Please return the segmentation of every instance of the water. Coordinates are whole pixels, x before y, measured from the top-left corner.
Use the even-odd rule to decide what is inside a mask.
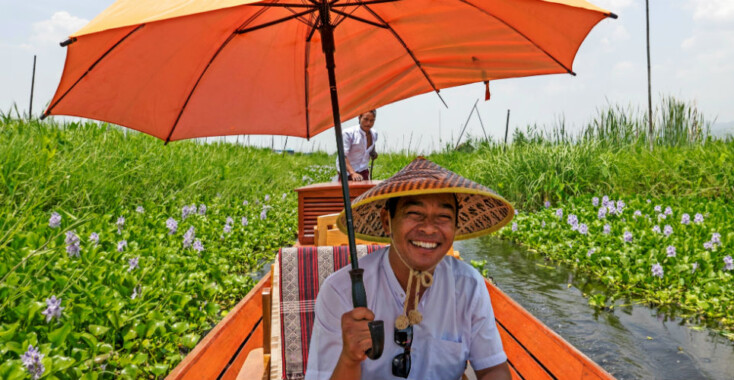
[[[683,324],[680,319],[667,317],[648,307],[639,305],[617,307],[612,311],[598,311],[591,307],[577,287],[592,279],[574,277],[572,270],[544,261],[540,255],[530,253],[511,243],[489,237],[454,243],[464,260],[487,260],[489,273],[501,289],[532,314],[613,375],[619,379],[734,379],[734,344],[727,339],[705,329],[697,331]]]

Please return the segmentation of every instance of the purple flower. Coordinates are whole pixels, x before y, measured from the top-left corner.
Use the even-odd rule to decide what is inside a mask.
[[[611,232],[611,226],[609,224],[605,224],[603,228],[603,233],[606,234],[610,234]]]
[[[518,215],[519,213],[517,209],[514,210],[514,215]]]
[[[702,223],[704,222],[704,218],[702,214],[698,213],[694,215],[694,223]]]
[[[205,204],[201,204],[200,206],[199,204],[198,213],[200,215],[205,215],[207,210],[207,206]]]
[[[247,217],[242,217],[241,220],[241,224],[246,227],[249,224],[248,219]]]
[[[556,210],[555,214],[558,218],[562,218],[563,214],[563,210],[560,208]]]
[[[658,214],[658,221],[664,220],[668,217],[666,215],[661,213],[662,214]]]
[[[720,241],[721,236],[720,233],[714,232],[712,235],[711,242],[714,244],[721,244],[721,239]]]
[[[186,248],[192,247],[191,246],[194,241],[195,237],[195,229],[192,225],[187,231],[184,235],[183,239],[183,247]]]
[[[714,247],[713,243],[710,240],[709,242],[705,242],[703,245],[704,249],[708,250],[712,250]]]
[[[603,205],[607,203],[609,201],[609,197],[605,195],[602,198],[602,203]]]
[[[198,239],[196,239],[193,244],[193,249],[200,253],[200,252],[204,251],[204,247],[202,242]]]
[[[623,200],[618,200],[616,203],[617,210],[618,209],[622,209],[627,206]]]
[[[665,208],[664,214],[668,215],[672,215],[673,213],[672,208],[669,206]]]
[[[512,231],[514,232],[518,230],[518,226],[516,222],[513,222],[512,227]]]
[[[594,207],[598,207],[599,203],[599,198],[597,197],[593,197],[592,200],[592,204]]]
[[[546,226],[546,222],[544,221],[541,222],[541,227],[545,228],[544,227]]]
[[[270,195],[268,194],[264,197],[264,201],[267,202],[271,201],[270,200]]]
[[[117,243],[117,251],[119,252],[123,252],[125,247],[127,247],[128,244],[126,240],[122,240]]]
[[[578,220],[577,216],[573,214],[569,214],[567,218],[567,223],[573,226],[575,226],[578,224]]]
[[[29,345],[27,350],[21,357],[22,362],[26,369],[33,379],[38,379],[42,376],[45,371],[45,368],[41,361],[44,355],[40,353],[38,349],[33,347],[32,345]]]
[[[641,211],[640,210],[636,210],[633,214],[633,218],[636,219],[637,217],[641,217],[642,215]]]
[[[578,228],[579,233],[583,234],[584,235],[588,234],[588,226],[585,224],[580,224]]]
[[[190,215],[196,212],[196,205],[190,205],[192,206],[185,205],[182,209],[182,220],[184,220]]]
[[[690,218],[689,214],[685,213],[682,216],[681,220],[681,224],[688,225],[690,222]]]
[[[135,269],[138,268],[139,258],[140,257],[136,257],[128,260],[128,264],[129,266],[127,270],[129,272],[130,272]]]
[[[120,234],[122,233],[122,229],[124,226],[125,222],[125,218],[121,216],[117,218],[116,225],[118,234]]]
[[[65,243],[68,245],[78,244],[80,241],[79,237],[75,234],[75,231],[67,231],[65,234]]]
[[[99,242],[99,237],[98,233],[94,232],[93,232],[90,234],[89,241],[95,244],[96,246]]]
[[[600,207],[598,211],[598,219],[603,219],[606,217],[607,209],[606,207]]]
[[[661,205],[657,205],[654,207],[654,211],[659,213],[662,212],[662,207]]]
[[[249,204],[250,203],[246,200],[244,200],[242,204],[244,206],[248,206]]]
[[[61,220],[62,219],[61,215],[54,211],[49,219],[49,227],[53,228],[57,228],[60,226]]]
[[[166,221],[166,226],[169,230],[169,235],[175,234],[177,231],[178,224],[176,220],[171,217],[169,217]]]
[[[47,309],[41,313],[46,316],[46,322],[50,322],[52,318],[56,317],[60,319],[61,315],[61,311],[65,308],[60,306],[62,300],[57,298],[52,295],[51,297],[46,299]]]
[[[625,242],[631,242],[633,237],[631,232],[627,231],[625,231],[623,235],[623,237]]]
[[[723,258],[723,260],[725,264],[725,269],[729,271],[733,270],[734,268],[734,261],[730,255],[727,255],[727,256]]]
[[[664,272],[662,266],[659,264],[657,263],[652,265],[652,275],[661,278],[663,278]]]
[[[265,209],[263,209],[260,215],[260,219],[262,220],[266,220],[267,216],[267,210]]]
[[[692,273],[693,273],[697,270],[698,266],[698,263],[696,262],[695,261],[692,265]]]
[[[659,225],[655,225],[652,229],[653,232],[657,233],[661,233],[661,230]]]
[[[551,205],[550,201],[547,201],[547,199],[544,203],[544,207],[546,208],[550,208],[551,206]]]
[[[230,225],[234,223],[234,222],[233,218],[228,216],[225,221],[225,224],[230,224]]]
[[[666,252],[668,257],[675,257],[676,255],[676,250],[675,246],[671,245],[667,247]]]
[[[281,198],[282,200],[286,200],[287,196],[287,194],[285,193],[283,193]]]
[[[232,225],[228,224],[225,224],[223,228],[223,232],[226,233],[231,233],[232,229]]]
[[[591,257],[595,252],[595,248],[590,248],[592,249],[589,249],[587,253],[587,257]]]
[[[142,214],[146,211],[144,209],[143,206],[137,206],[136,208],[136,212]]]
[[[673,228],[669,225],[665,225],[663,231],[663,232],[666,236],[666,237],[671,235],[673,232]]]

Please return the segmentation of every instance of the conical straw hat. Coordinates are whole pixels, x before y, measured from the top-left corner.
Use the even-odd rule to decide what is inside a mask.
[[[357,238],[368,241],[383,242],[391,242],[385,233],[380,218],[380,212],[385,206],[387,199],[412,195],[447,193],[455,194],[458,204],[458,226],[454,240],[461,240],[481,236],[496,231],[511,221],[514,215],[514,209],[510,203],[491,189],[467,179],[440,166],[422,157],[418,157],[397,173],[356,198],[352,204],[355,233]],[[346,234],[346,218],[343,209],[337,220],[337,227]]]

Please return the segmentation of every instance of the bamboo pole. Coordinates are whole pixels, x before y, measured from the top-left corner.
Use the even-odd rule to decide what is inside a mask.
[[[37,57],[38,56],[34,55],[33,59],[32,80],[30,94],[29,112],[28,116],[30,121],[33,117],[32,108],[33,104],[34,90],[35,81],[36,65],[36,61]]]
[[[649,137],[649,147],[652,152],[653,148],[653,141],[654,137],[653,130],[652,111],[651,90],[651,69],[650,46],[650,32],[649,9],[649,0],[646,0],[646,27],[647,49],[647,74],[648,96],[648,115]]]

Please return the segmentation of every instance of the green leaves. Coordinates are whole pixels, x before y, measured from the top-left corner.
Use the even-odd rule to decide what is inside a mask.
[[[533,213],[521,213],[512,221],[518,224],[517,232],[505,227],[500,233],[504,237],[521,242],[532,249],[536,249],[554,260],[574,266],[583,272],[592,273],[606,288],[606,292],[589,295],[589,304],[602,308],[614,306],[612,300],[632,295],[648,303],[672,306],[686,315],[695,315],[715,321],[725,330],[734,330],[734,313],[731,296],[734,292],[734,271],[727,269],[724,258],[734,254],[734,240],[729,231],[734,230],[734,206],[724,200],[692,198],[648,199],[640,197],[623,197],[625,204],[620,212],[608,213],[600,219],[598,209],[603,205],[593,206],[591,196],[583,196],[563,205]],[[577,215],[579,224],[588,224],[589,234],[583,234],[569,224],[567,218],[570,214]],[[623,239],[624,232],[631,232],[633,237],[629,243]],[[563,217],[559,218],[554,214],[557,208],[563,208]],[[712,243],[715,233],[721,234],[720,243]],[[700,213],[704,222],[694,222],[694,215]],[[656,276],[653,268],[658,264],[663,271]],[[684,213],[690,215],[690,222],[682,223]],[[611,226],[608,234],[604,232],[604,225]],[[664,233],[666,226],[670,226],[671,234]],[[615,202],[613,209],[618,210],[619,203]],[[707,249],[705,243],[712,244]]]

